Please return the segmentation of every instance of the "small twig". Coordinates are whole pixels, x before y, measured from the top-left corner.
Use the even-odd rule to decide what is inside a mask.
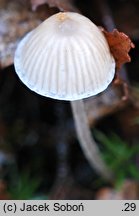
[[[119,73],[116,73],[113,83],[113,84],[117,86],[121,86],[123,90],[123,93],[122,100],[125,101],[129,99],[129,87],[126,81],[124,81],[121,77],[120,79]]]
[[[88,126],[87,118],[84,106],[84,104],[83,100],[79,100],[77,101],[72,101],[71,104],[73,115],[75,122],[76,129],[78,138],[84,153],[86,157],[91,165],[103,178],[107,180],[111,180],[113,179],[113,175],[111,171],[108,168],[102,159],[102,158],[97,145],[90,131],[89,124]]]
[[[73,181],[72,177],[71,176],[69,171],[69,167],[67,161],[68,148],[68,144],[63,142],[58,142],[56,146],[57,148],[58,164],[56,180],[54,184],[52,190],[51,188],[51,192],[49,196],[50,199],[62,199],[62,200],[67,198],[68,194],[72,187]]]
[[[97,5],[102,18],[103,25],[106,27],[107,31],[112,32],[110,31],[114,31],[112,30],[116,28],[116,27],[112,14],[111,10],[108,4],[107,0],[95,0],[96,5]],[[119,72],[121,76],[121,77],[124,81],[125,79],[128,85],[129,82],[125,66],[123,66],[120,70],[120,72]]]
[[[68,139],[69,129],[67,125],[67,119],[65,110],[65,106],[61,104],[57,105],[55,109],[58,125],[56,126],[55,133],[55,141],[57,144],[56,143],[57,161],[57,170],[56,179],[50,193],[49,198],[52,199],[62,199],[62,200],[67,198],[70,191],[74,182],[70,172],[70,168],[68,162],[68,154],[69,150]]]

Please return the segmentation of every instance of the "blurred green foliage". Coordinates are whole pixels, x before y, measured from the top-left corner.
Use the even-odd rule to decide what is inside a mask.
[[[128,179],[139,180],[139,170],[135,162],[135,158],[138,153],[139,155],[139,145],[135,145],[129,146],[129,144],[127,143],[118,136],[116,134],[112,133],[108,136],[101,132],[95,130],[94,133],[96,138],[102,145],[102,149],[101,153],[103,158],[114,173],[115,175],[115,185],[116,187],[120,187],[122,184],[124,180]]]
[[[15,180],[17,182],[13,185],[10,185],[9,192],[11,199],[15,199],[19,200],[23,199],[25,200],[30,199],[34,199],[35,195],[36,197],[36,192],[38,188],[40,185],[40,180],[36,178],[29,178],[31,177],[27,174],[29,173],[22,173],[19,177],[19,178]]]

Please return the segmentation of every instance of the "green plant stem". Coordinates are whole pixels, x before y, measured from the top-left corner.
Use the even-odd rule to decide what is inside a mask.
[[[102,159],[102,158],[97,145],[91,133],[88,123],[83,100],[79,100],[75,101],[71,101],[71,105],[74,119],[75,123],[76,130],[79,142],[86,157],[90,164],[96,171],[99,174],[105,179],[109,181],[110,181],[113,179],[113,175],[111,171],[108,168]]]

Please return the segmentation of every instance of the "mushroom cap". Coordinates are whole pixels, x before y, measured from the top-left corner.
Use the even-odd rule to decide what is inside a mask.
[[[36,28],[25,36],[21,41],[16,49],[14,62],[16,73],[24,84],[32,90],[44,96],[61,100],[76,100],[86,98],[97,94],[105,90],[112,80],[115,73],[115,61],[110,52],[108,44],[101,30],[92,22],[84,16],[77,13],[69,12],[60,12],[48,18]]]

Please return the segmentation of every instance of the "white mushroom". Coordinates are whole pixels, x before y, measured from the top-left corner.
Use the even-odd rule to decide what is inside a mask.
[[[97,147],[90,134],[84,107],[83,101],[78,99],[83,99],[97,94],[106,89],[114,77],[115,71],[115,61],[110,52],[108,44],[103,34],[99,28],[87,18],[77,13],[69,12],[61,12],[52,16],[45,21],[21,40],[15,54],[14,65],[15,63],[15,69],[19,77],[22,81],[25,84],[32,90],[41,95],[61,100],[68,100],[72,101],[77,100],[79,101],[71,102],[79,140],[86,156],[90,162],[95,167],[97,171],[107,178],[111,177],[110,173],[101,158]]]
[[[20,43],[15,54],[15,68],[18,75],[22,82],[28,86],[32,90],[41,95],[62,100],[79,100],[99,93],[105,90],[114,77],[115,71],[115,62],[113,57],[110,52],[108,44],[101,30],[87,18],[77,13],[68,12],[66,13],[60,13],[53,15],[26,36]]]

